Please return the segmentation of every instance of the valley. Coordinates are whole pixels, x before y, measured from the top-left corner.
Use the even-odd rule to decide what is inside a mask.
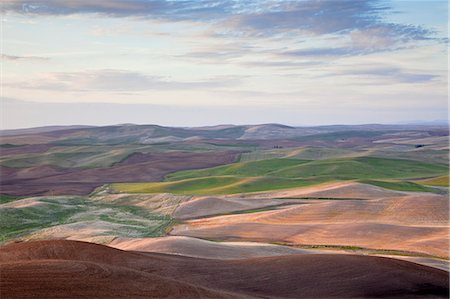
[[[17,294],[37,294],[37,298],[52,298],[53,290],[69,291],[75,296],[106,297],[108,288],[120,281],[114,293],[150,298],[190,296],[198,298],[297,298],[300,294],[314,298],[336,298],[387,297],[397,293],[398,298],[445,298],[448,294],[449,249],[448,128],[436,126],[335,126],[299,128],[270,124],[253,126],[227,126],[192,128],[171,128],[155,126],[122,126],[45,129],[2,133],[1,155],[0,262],[2,269],[2,290],[13,297]],[[27,271],[37,271],[43,275],[58,277],[53,281],[27,275]],[[50,287],[44,290],[34,288],[43,280]],[[92,280],[86,281],[82,273],[91,273]],[[149,290],[147,284],[166,287]],[[384,280],[382,288],[372,286]],[[312,283],[321,287],[311,289]]]

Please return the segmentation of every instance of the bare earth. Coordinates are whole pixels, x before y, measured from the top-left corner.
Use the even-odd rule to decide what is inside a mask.
[[[272,210],[250,213],[209,217],[186,221],[182,224],[175,226],[171,233],[173,235],[187,236],[228,241],[286,242],[291,244],[310,245],[327,245],[358,246],[375,249],[394,250],[401,250],[426,254],[448,258],[449,226],[448,196],[425,193],[414,193],[386,191],[394,196],[385,197],[383,193],[378,191],[376,187],[364,194],[359,194],[360,185],[351,185],[345,184],[342,189],[335,186],[327,190],[315,191],[311,189],[307,192],[300,190],[282,191],[280,195],[290,196],[294,194],[320,195],[324,197],[335,197],[345,190],[354,189],[347,196],[363,196],[377,199],[357,200],[314,200],[309,203],[303,201],[299,204],[282,207]],[[189,204],[200,202],[198,200],[185,202],[179,209],[184,212]],[[229,206],[216,204],[223,211],[227,211]],[[197,204],[196,213],[203,210],[201,206]],[[210,201],[205,204],[211,210]],[[229,202],[226,197],[223,202]]]
[[[258,257],[288,255],[288,254],[315,253],[320,253],[320,251],[306,250],[271,244],[248,242],[214,242],[195,238],[178,236],[169,236],[158,238],[117,238],[107,245],[109,246],[124,250],[147,252],[156,252],[186,256],[202,258],[217,259],[241,259]]]
[[[313,254],[307,255],[301,254],[227,261],[221,260],[202,259],[152,253],[140,253],[129,251],[123,251],[96,244],[70,241],[41,241],[13,244],[0,248],[1,285],[2,298],[66,298],[68,293],[73,298],[256,298],[374,298],[447,298],[449,293],[448,272],[404,261],[386,258],[353,255]]]

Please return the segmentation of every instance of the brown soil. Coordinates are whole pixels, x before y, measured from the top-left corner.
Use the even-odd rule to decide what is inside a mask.
[[[241,259],[257,257],[286,255],[291,254],[303,254],[319,253],[318,251],[312,250],[304,250],[291,247],[271,244],[248,242],[215,242],[194,238],[178,236],[165,236],[167,237],[153,238],[115,238],[108,246],[124,250],[128,250],[146,252],[155,252],[180,255],[194,257],[214,259]]]
[[[449,294],[448,272],[404,261],[370,256],[324,254],[320,255],[291,255],[228,261],[192,258],[152,253],[127,252],[96,244],[71,241],[41,241],[27,243],[11,244],[0,248],[1,286],[2,298],[257,298],[447,298]]]
[[[187,221],[174,227],[170,234],[177,235],[222,240],[244,240],[263,242],[284,242],[305,245],[328,245],[357,246],[375,249],[397,250],[410,251],[444,257],[448,257],[449,230],[448,225],[449,212],[448,207],[448,198],[444,196],[431,194],[408,194],[401,197],[369,200],[334,200],[295,205],[277,210],[254,213],[219,216]]]
[[[351,182],[335,182],[325,183],[308,187],[294,188],[283,190],[253,193],[250,196],[266,198],[322,198],[339,198],[370,199],[375,199],[380,198],[404,196],[404,192],[389,190],[379,187],[367,184],[365,184],[349,181]]]
[[[313,202],[314,200],[281,199],[259,198],[232,198],[226,196],[222,197],[216,196],[218,197],[197,197],[182,203],[178,206],[173,214],[174,218],[179,219],[193,219],[241,211],[256,209],[274,209],[289,205],[307,203]]]
[[[97,187],[107,183],[122,182],[156,181],[160,180],[169,173],[181,170],[211,167],[235,162],[239,153],[231,151],[224,151],[222,152],[209,152],[199,153],[177,152],[142,154],[138,153],[132,155],[127,159],[108,168],[80,169],[66,169],[49,166],[41,166],[24,169],[18,169],[5,167],[1,167],[2,178],[1,181],[1,193],[12,195],[43,195],[47,194],[62,195],[87,194],[93,191]]]

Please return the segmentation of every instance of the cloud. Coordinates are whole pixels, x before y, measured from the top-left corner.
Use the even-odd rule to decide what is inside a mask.
[[[280,56],[301,58],[301,57],[310,59],[315,58],[324,58],[328,57],[333,58],[365,55],[375,53],[400,50],[407,48],[415,48],[417,44],[408,43],[412,41],[429,40],[429,35],[431,32],[425,29],[409,25],[387,24],[378,24],[368,28],[359,29],[355,29],[349,32],[349,41],[345,40],[337,41],[332,47],[308,47],[285,51],[278,53]]]
[[[311,0],[298,1],[286,0],[251,0],[247,1],[225,0],[208,1],[204,0],[107,0],[43,0],[39,1],[19,0],[3,0],[3,11],[35,15],[99,14],[114,17],[140,17],[173,21],[187,20],[194,21],[211,21],[218,22],[218,31],[224,33],[234,32],[249,35],[265,36],[293,31],[300,32],[309,35],[342,34],[351,32],[355,30],[363,31],[383,27],[384,34],[388,31],[394,35],[399,35],[403,38],[420,39],[430,34],[428,30],[418,26],[384,23],[382,16],[391,9],[383,0],[345,0],[333,1]]]
[[[322,65],[326,64],[322,61],[303,61],[281,60],[269,60],[267,61],[254,61],[242,62],[241,64],[246,66],[255,67],[269,67],[281,69],[288,69],[292,68],[299,69],[315,67],[321,65]]]
[[[96,70],[92,71],[72,72],[47,73],[43,74],[37,79],[18,82],[3,83],[7,86],[18,88],[64,91],[75,91],[79,92],[98,91],[125,92],[131,92],[151,90],[176,90],[199,89],[209,89],[222,88],[239,85],[240,83],[240,77],[233,77],[225,76],[212,78],[208,80],[198,81],[173,81],[167,80],[161,77],[151,76],[142,73],[122,70]]]
[[[1,54],[1,59],[7,61],[42,61],[49,60],[49,58],[48,57],[32,56],[23,56],[11,55]]]
[[[434,80],[439,78],[440,76],[431,74],[421,73],[416,72],[411,70],[407,70],[395,67],[376,67],[372,68],[364,68],[349,70],[344,70],[325,75],[327,77],[343,76],[362,77],[373,79],[383,79],[383,84],[390,83],[426,83]],[[373,84],[377,82],[372,81]]]
[[[280,53],[284,62],[287,57],[315,57],[319,58],[364,55],[377,52],[398,50],[411,45],[417,46],[417,41],[436,39],[433,31],[418,25],[389,23],[384,16],[393,12],[388,1],[382,0],[306,0],[299,1],[285,0],[251,0],[245,1],[225,0],[65,0],[3,0],[3,11],[31,15],[54,15],[95,14],[110,17],[129,17],[169,22],[188,21],[202,24],[205,35],[198,39],[214,38],[218,39],[241,38],[254,38],[269,39],[280,38],[280,42],[298,43],[307,40],[318,40],[324,42],[321,38],[338,37],[338,41],[331,47],[327,43],[321,48],[297,48],[293,47]],[[256,47],[248,47],[248,42],[238,47],[234,46],[221,49],[202,49],[184,54],[184,58],[193,59],[202,63],[228,63],[245,55],[259,54]],[[95,29],[94,34],[105,34],[104,30]],[[281,65],[285,62],[265,65],[267,66]]]
[[[378,49],[387,49],[400,43],[404,43],[413,40],[425,40],[431,32],[422,28],[409,25],[385,24],[379,24],[366,28],[351,31],[350,34],[351,43],[354,48],[365,50]]]
[[[351,0],[329,1],[323,1],[309,0],[307,1],[282,1],[277,9],[255,13],[235,15],[226,22],[231,27],[252,32],[253,34],[260,35],[272,34],[292,30],[302,31],[305,33],[317,35],[343,32],[358,28],[363,28],[371,25],[379,19],[378,13],[386,9],[385,7],[379,7],[373,4],[378,2],[365,0],[355,1]]]
[[[244,35],[261,36],[271,36],[279,34],[285,35],[288,31],[288,37],[302,36],[305,38],[326,35],[336,35],[351,36],[354,43],[354,47],[371,48],[387,47],[398,42],[408,42],[414,40],[421,40],[429,38],[434,32],[419,26],[388,23],[384,21],[383,17],[390,12],[391,8],[387,6],[385,1],[373,0],[347,0],[331,1],[307,0],[305,1],[279,1],[279,7],[270,11],[264,10],[254,13],[231,15],[224,23],[224,32],[230,28]]]
[[[179,1],[159,0],[107,0],[43,0],[39,1],[17,0],[3,0],[3,8],[5,11],[36,15],[60,15],[83,14],[99,14],[116,17],[135,17],[162,18],[174,20],[194,19],[195,18],[208,19],[215,18],[227,12],[232,6],[232,1],[211,1],[183,0]]]
[[[360,51],[354,49],[349,47],[326,48],[308,48],[281,52],[280,55],[288,56],[305,57],[320,57],[329,56],[327,57],[334,56],[346,56],[358,54]]]

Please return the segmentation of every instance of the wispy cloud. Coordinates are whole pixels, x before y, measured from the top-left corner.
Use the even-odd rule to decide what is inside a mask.
[[[1,54],[1,59],[7,61],[45,61],[50,59],[49,57],[33,56],[23,56],[11,55]]]
[[[281,116],[289,114],[293,122],[308,116],[312,119],[328,119],[333,122],[345,121],[357,115],[365,122],[371,114],[377,117],[380,110],[387,111],[389,119],[397,119],[397,113],[406,113],[401,107],[415,107],[415,118],[428,108],[434,116],[446,113],[447,94],[446,73],[447,48],[441,36],[446,36],[447,18],[442,4],[418,2],[410,7],[402,1],[388,0],[97,0],[2,0],[2,12],[8,21],[4,23],[5,65],[4,92],[7,96],[37,101],[70,102],[138,103],[162,103],[173,106],[189,104],[224,106],[249,107],[241,120],[245,120],[265,103],[266,108],[259,117],[261,121],[279,111]],[[51,58],[44,69],[36,61]],[[341,118],[334,117],[338,108],[343,113]],[[225,112],[217,108],[215,116]],[[23,63],[34,59],[37,63]],[[287,104],[295,106],[297,110],[291,109]],[[27,24],[30,19],[36,24]]]
[[[326,1],[308,0],[306,1],[280,1],[278,6],[268,10],[264,9],[261,11],[252,13],[235,15],[226,21],[229,26],[239,30],[244,30],[255,35],[265,35],[286,32],[286,30],[294,30],[312,35],[316,35],[338,33],[342,33],[351,30],[365,28],[375,23],[379,22],[379,14],[388,8],[377,5],[379,1],[369,1],[365,0],[355,1],[350,0],[332,1]]]
[[[59,0],[43,0],[39,1],[19,0],[3,0],[3,7],[5,11],[12,11],[26,14],[45,15],[60,15],[83,14],[99,14],[116,17],[135,17],[162,18],[174,20],[192,19],[196,18],[207,19],[216,18],[221,16],[233,7],[233,1],[210,1],[184,0],[180,1],[158,0],[129,0],[125,1],[121,0],[67,0],[63,1]]]
[[[396,67],[387,66],[385,67],[363,67],[357,68],[350,70],[343,70],[325,75],[323,75],[328,77],[343,76],[348,76],[361,78],[378,79],[383,80],[382,83],[384,84],[389,83],[426,83],[439,78],[439,75],[429,74],[412,70],[404,69]],[[380,84],[372,80],[370,84]]]
[[[164,78],[131,71],[119,70],[95,70],[93,71],[71,72],[49,73],[43,74],[39,77],[31,80],[16,82],[5,82],[5,86],[29,89],[35,89],[61,91],[71,91],[84,92],[95,91],[118,92],[126,92],[156,90],[171,90],[212,89],[229,87],[239,85],[241,81],[239,77],[226,76],[211,78],[207,80],[199,81],[178,81],[168,80]]]
[[[376,0],[346,0],[332,1],[310,0],[299,1],[285,0],[278,1],[262,0],[243,1],[227,0],[208,1],[204,0],[183,0],[179,1],[161,0],[107,0],[47,0],[43,1],[15,0],[3,0],[3,11],[35,15],[99,14],[114,17],[139,17],[175,21],[185,20],[196,21],[210,21],[219,23],[215,33],[266,36],[294,31],[306,35],[345,34],[355,31],[379,30],[386,34],[403,39],[422,39],[430,35],[430,31],[418,26],[385,23],[382,17],[390,8],[386,1]]]
[[[309,55],[314,51],[314,55],[328,56],[359,55],[380,51],[393,50],[411,42],[432,39],[434,32],[431,30],[418,25],[389,23],[383,17],[391,11],[388,2],[376,0],[350,0],[330,1],[308,0],[305,1],[277,1],[278,6],[254,12],[230,15],[226,20],[220,23],[221,29],[217,29],[215,33],[220,32],[225,35],[232,34],[239,36],[266,37],[281,36],[286,39],[297,40],[305,40],[328,36],[337,36],[341,37],[339,48],[315,49],[299,49],[298,54]]]
[[[360,53],[360,51],[349,47],[335,47],[337,48],[329,47],[330,48],[326,47],[322,48],[306,48],[295,50],[285,51],[278,54],[285,56],[298,57],[324,57],[341,56],[345,56],[354,55]]]
[[[241,64],[245,66],[256,67],[268,67],[282,69],[289,69],[293,68],[297,69],[301,69],[314,67],[326,64],[322,61],[301,61],[270,59],[272,60],[262,61],[252,61],[242,62]],[[290,76],[292,75],[287,75]]]
[[[271,62],[261,63],[257,66],[282,67],[289,67],[287,60],[291,60],[292,67],[304,65],[305,61],[298,61],[299,58],[315,59],[336,58],[365,55],[378,52],[393,51],[409,47],[417,46],[417,42],[436,38],[432,30],[419,25],[393,23],[386,21],[385,15],[393,12],[389,1],[381,0],[305,0],[301,1],[283,0],[251,0],[247,1],[225,0],[151,0],[64,0],[3,0],[3,11],[31,15],[56,15],[93,14],[116,18],[130,17],[171,23],[181,21],[187,21],[206,25],[199,40],[215,38],[226,42],[221,46],[193,50],[177,57],[200,63],[232,63],[249,65],[248,61],[238,59],[247,56],[258,55],[267,50],[241,41],[245,37],[265,40],[279,38],[281,42],[289,41],[290,45],[274,49]],[[322,42],[322,46],[301,45],[302,41],[315,39]],[[331,46],[322,40],[333,36],[338,38]],[[105,29],[95,28],[94,34],[105,34]],[[240,45],[226,43],[237,38]],[[117,28],[114,32],[123,32],[127,28]]]

